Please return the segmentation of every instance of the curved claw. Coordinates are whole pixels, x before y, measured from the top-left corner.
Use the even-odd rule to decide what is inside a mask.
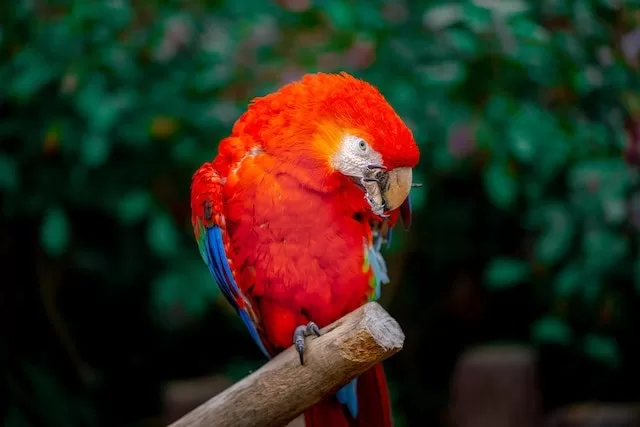
[[[305,337],[313,335],[319,336],[321,335],[320,330],[314,322],[310,322],[306,325],[301,325],[296,328],[293,335],[293,339],[294,345],[299,354],[300,360],[301,365],[304,365],[304,342]]]

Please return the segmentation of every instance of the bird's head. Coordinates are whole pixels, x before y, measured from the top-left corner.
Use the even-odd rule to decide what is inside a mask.
[[[300,170],[312,171],[312,179],[322,183],[351,181],[359,187],[375,214],[382,216],[408,203],[408,197],[412,184],[412,170],[419,162],[419,150],[410,130],[379,91],[368,83],[344,73],[338,74],[317,73],[304,76],[301,80],[286,85],[276,92],[255,100],[248,110],[248,115],[240,119],[236,127],[256,134],[267,152]]]

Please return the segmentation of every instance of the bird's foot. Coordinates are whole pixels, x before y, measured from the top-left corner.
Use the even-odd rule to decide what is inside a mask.
[[[296,328],[293,335],[293,340],[295,347],[299,354],[300,358],[300,362],[303,366],[304,362],[304,357],[305,337],[313,335],[320,336],[320,331],[317,325],[314,322],[310,322],[306,325],[301,325]]]

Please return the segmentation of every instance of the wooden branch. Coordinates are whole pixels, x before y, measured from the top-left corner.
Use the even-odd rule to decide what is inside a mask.
[[[399,325],[378,303],[370,302],[323,329],[321,337],[307,337],[305,346],[305,366],[300,365],[299,354],[291,347],[275,357],[258,370],[198,407],[170,425],[170,427],[254,427],[282,427],[330,393],[336,391],[351,380],[402,349],[404,335]]]

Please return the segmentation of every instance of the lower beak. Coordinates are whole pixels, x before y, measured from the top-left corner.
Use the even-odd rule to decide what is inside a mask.
[[[384,198],[387,210],[391,211],[403,205],[408,198],[412,185],[412,168],[406,167],[399,168],[396,168],[388,171],[388,184],[386,190],[384,193]]]

